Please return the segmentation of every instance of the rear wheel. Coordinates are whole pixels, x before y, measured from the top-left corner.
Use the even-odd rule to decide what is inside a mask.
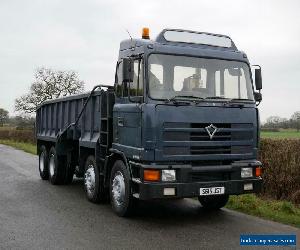
[[[48,161],[48,155],[46,147],[43,144],[40,149],[39,160],[39,170],[40,176],[42,180],[48,180],[49,178]]]
[[[206,209],[211,210],[215,210],[219,209],[223,207],[227,204],[229,197],[229,195],[220,195],[216,196],[199,196],[198,199],[202,206]]]
[[[124,217],[128,216],[132,213],[134,206],[134,199],[131,192],[131,185],[130,174],[123,161],[119,160],[117,160],[114,165],[111,172],[110,185],[110,192],[111,204],[114,211],[118,216]]]
[[[103,183],[103,178],[100,174],[99,168],[97,167],[95,157],[91,155],[87,157],[85,164],[84,183],[86,195],[88,200],[94,203],[99,203],[99,202],[107,200],[107,190],[104,188]]]
[[[58,156],[56,152],[55,147],[52,147],[49,152],[49,165],[48,163],[49,169],[49,176],[50,182],[54,185],[64,184],[65,182],[66,171],[67,165],[67,160],[66,156]]]

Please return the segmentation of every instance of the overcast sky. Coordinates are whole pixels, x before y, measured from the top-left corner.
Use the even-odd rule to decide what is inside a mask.
[[[164,28],[178,28],[224,34],[230,35],[238,48],[246,52],[251,63],[261,65],[263,70],[263,101],[260,107],[262,121],[273,114],[289,118],[293,112],[300,109],[300,1],[248,1],[215,1],[209,0],[181,1],[173,0],[169,1],[157,0],[144,1],[140,0],[111,1],[87,0],[50,0],[46,1],[36,0],[0,0],[0,107],[7,109],[12,115],[14,111],[14,99],[27,92],[32,81],[35,69],[41,66],[50,67],[54,69],[75,70],[86,83],[87,90],[100,83],[107,84],[113,84],[115,67],[120,41],[128,38],[127,28],[133,37],[140,37],[141,29],[145,26],[150,28],[150,34],[153,38]]]

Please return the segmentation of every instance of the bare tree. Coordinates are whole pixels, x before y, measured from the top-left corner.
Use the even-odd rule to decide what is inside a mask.
[[[28,93],[15,100],[15,110],[18,111],[30,114],[35,112],[37,107],[45,101],[74,94],[80,93],[84,91],[84,82],[79,80],[77,73],[73,71],[56,71],[51,69],[45,68],[38,68],[35,74],[35,80],[32,84]]]
[[[281,126],[279,125],[283,122],[283,118],[282,118],[278,116],[272,116],[268,117],[266,122],[266,126],[272,128],[277,128]]]
[[[4,123],[6,123],[9,117],[8,115],[8,111],[4,109],[0,108],[0,126],[3,126]]]
[[[291,117],[291,120],[294,126],[297,130],[299,133],[300,127],[300,111],[296,111]]]

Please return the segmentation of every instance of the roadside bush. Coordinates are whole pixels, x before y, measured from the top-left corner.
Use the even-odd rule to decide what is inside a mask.
[[[0,139],[11,140],[21,142],[34,143],[36,142],[34,132],[33,130],[25,130],[7,129],[3,129],[1,130],[0,131]]]
[[[299,204],[300,198],[300,139],[261,139],[260,158],[262,162],[264,167],[263,178],[264,181],[262,194],[267,196],[271,198],[289,200],[295,203]]]

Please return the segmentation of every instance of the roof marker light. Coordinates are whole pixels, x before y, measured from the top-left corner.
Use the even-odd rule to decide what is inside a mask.
[[[142,30],[142,38],[145,39],[150,39],[149,32],[149,28],[144,27]]]

